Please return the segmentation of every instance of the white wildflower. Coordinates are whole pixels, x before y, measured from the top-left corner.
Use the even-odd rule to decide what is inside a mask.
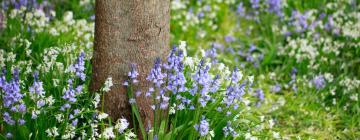
[[[75,127],[71,125],[67,125],[65,132],[64,136],[63,134],[61,138],[64,139],[73,139],[75,136]]]
[[[186,46],[186,44],[187,46],[186,41],[180,41],[179,50],[181,50],[183,52],[183,56],[186,57],[187,57],[187,53]]]
[[[93,101],[92,102],[95,108],[97,108],[99,103],[100,103],[100,95],[97,93],[96,93]]]
[[[69,25],[72,25],[74,22],[73,17],[73,13],[71,11],[67,11],[69,12],[64,13],[63,21]]]
[[[64,118],[63,114],[59,114],[55,115],[56,120],[59,122],[59,123],[63,121],[63,116]]]
[[[98,119],[101,120],[102,120],[108,117],[108,114],[104,113],[100,113],[98,116]]]
[[[106,139],[115,138],[115,136],[113,132],[113,127],[108,127],[107,129],[106,127],[104,131],[101,135],[101,137]]]
[[[50,128],[45,131],[46,132],[48,137],[53,137],[51,138],[58,136],[59,136],[58,129],[55,127],[51,128]]]
[[[129,124],[127,120],[124,118],[122,118],[118,120],[116,126],[115,124],[115,129],[119,131],[118,132],[121,134],[125,132],[123,131],[128,128]]]
[[[175,114],[175,112],[176,104],[174,104],[170,107],[169,114]]]
[[[113,86],[112,77],[110,77],[106,79],[105,84],[102,90],[105,92],[109,92],[111,87]]]
[[[129,131],[129,132],[125,134],[125,140],[133,140],[137,137],[136,136],[132,131]]]
[[[280,137],[280,133],[278,132],[272,132],[273,138],[278,139],[282,138]]]

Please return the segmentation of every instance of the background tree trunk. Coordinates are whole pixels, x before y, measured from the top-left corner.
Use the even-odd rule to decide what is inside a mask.
[[[156,57],[160,57],[165,58],[169,52],[170,44],[170,0],[96,0],[96,5],[95,10],[96,15],[95,24],[95,43],[93,58],[92,62],[93,66],[93,70],[92,79],[90,87],[92,91],[97,91],[101,88],[108,77],[112,77],[114,85],[109,92],[105,94],[104,103],[105,112],[109,114],[115,122],[119,117],[125,117],[130,121],[131,110],[126,92],[126,88],[122,85],[127,78],[127,73],[130,69],[130,64],[133,63],[137,64],[137,69],[139,73],[139,81],[138,88],[134,91],[141,90],[143,94],[136,99],[145,127],[152,123],[153,117],[151,106],[151,99],[147,99],[144,95],[148,88],[148,82],[145,80],[151,68]]]

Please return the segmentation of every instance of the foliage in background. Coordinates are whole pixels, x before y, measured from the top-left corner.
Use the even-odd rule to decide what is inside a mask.
[[[147,79],[154,84],[148,91],[136,91],[136,63],[131,72],[124,74],[129,76],[129,81],[124,81],[129,90],[129,100],[133,110],[133,120],[111,120],[102,109],[100,100],[113,84],[110,76],[99,93],[89,93],[88,88],[91,76],[91,63],[94,29],[94,0],[88,0],[37,0],[2,0],[0,11],[0,66],[2,70],[0,77],[0,139],[111,139],[136,139],[136,133],[150,139],[282,139],[308,138],[317,139],[354,139],[360,137],[360,101],[360,43],[359,3],[355,0],[318,0],[314,1],[296,0],[171,0],[171,31],[174,48],[167,60],[157,61]],[[135,98],[140,95],[155,99],[153,106],[157,118],[165,116],[161,121],[157,121],[148,128],[140,126],[129,128],[129,121],[139,122]]]

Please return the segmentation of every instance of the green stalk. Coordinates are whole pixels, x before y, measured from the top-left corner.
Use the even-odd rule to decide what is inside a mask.
[[[147,139],[146,137],[146,133],[144,128],[143,123],[140,116],[138,109],[136,104],[131,104],[132,114],[132,116],[134,124],[134,129],[136,125],[135,126],[136,122],[135,124],[135,117],[137,121],[138,121],[140,130],[142,134],[143,138],[144,139],[146,140]],[[129,99],[133,98],[133,90],[131,86],[131,84],[128,89],[128,95]]]
[[[170,140],[174,139],[173,138],[173,134],[174,135],[177,122],[177,118],[178,116],[176,112],[176,109],[175,112],[175,118],[176,119],[172,120],[172,124],[173,122],[172,128],[169,129],[173,129],[171,133],[171,135]]]

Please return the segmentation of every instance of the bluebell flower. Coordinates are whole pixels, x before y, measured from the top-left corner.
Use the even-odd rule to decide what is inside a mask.
[[[295,27],[295,31],[298,32],[304,32],[308,27],[308,18],[306,14],[303,14],[298,11],[292,11],[292,13],[291,20],[292,20],[291,24]]]
[[[260,7],[260,0],[250,0],[251,6],[253,9],[256,9]]]
[[[8,82],[7,82],[5,77],[6,73],[6,69],[5,71],[4,69],[0,79],[0,85],[1,89],[4,93],[2,97],[3,99],[3,103],[4,107],[9,109],[14,113],[19,113],[24,114],[26,111],[26,106],[22,101],[23,96],[24,98],[24,94],[21,94],[20,91],[19,75],[19,71],[18,69],[14,69],[12,76],[12,79]],[[12,125],[16,122],[11,118],[10,113],[6,112],[3,113],[3,118],[7,124]]]
[[[231,122],[229,121],[228,120],[227,124],[223,129],[223,130],[225,137],[226,137],[230,135],[234,137],[238,136],[238,133],[235,131],[236,130],[231,127]]]
[[[199,63],[197,69],[192,77],[192,78],[194,81],[192,87],[192,88],[190,91],[191,95],[193,95],[193,97],[196,93],[200,93],[200,97],[199,102],[203,108],[205,106],[207,102],[211,100],[211,98],[208,94],[210,89],[210,85],[212,81],[209,73],[210,67],[209,65],[205,65],[205,61],[202,59]]]
[[[20,124],[18,125],[24,125],[26,121],[23,119],[19,119],[18,123]]]
[[[200,12],[196,15],[200,18],[203,18],[205,16],[204,12]]]
[[[200,90],[201,95],[202,94],[206,94],[209,87],[209,83],[211,82],[211,78],[208,72],[209,72],[210,67],[207,65],[205,65],[205,61],[202,59],[199,63],[197,69],[192,77],[193,81],[194,79],[193,85],[193,89],[191,91],[193,95]],[[201,86],[201,88],[198,87]],[[194,90],[195,89],[197,90]]]
[[[203,115],[202,119],[199,124],[195,124],[194,127],[196,130],[197,131],[200,133],[200,136],[206,136],[209,132],[209,124],[207,120],[206,120],[204,116]]]
[[[262,89],[256,89],[256,93],[259,100],[262,101],[264,100],[264,94]]]
[[[164,95],[161,95],[160,109],[164,109],[163,110],[167,109],[169,104],[169,100],[170,98]]]
[[[67,91],[66,89],[62,98],[69,101],[73,103],[76,102],[76,93],[74,89],[73,88],[73,82],[71,78],[69,81],[68,79],[68,87]]]
[[[43,84],[42,81],[39,80],[39,74],[37,71],[33,73],[34,80],[33,85],[29,87],[29,89],[32,99],[36,102],[37,106],[38,107],[40,108],[45,105],[45,102],[43,98],[45,94],[45,92],[43,88]]]
[[[4,112],[3,115],[3,120],[9,125],[15,125],[15,122],[12,118],[8,112]]]
[[[291,71],[291,75],[296,75],[298,71],[297,70],[294,66]]]
[[[231,47],[227,47],[226,50],[228,52],[232,54],[235,54],[235,50]]]
[[[229,86],[227,86],[225,94],[225,96],[222,101],[222,103],[226,105],[226,107],[230,107],[232,104],[233,106],[236,101],[241,101],[242,99],[242,97],[245,93],[245,84],[239,84],[239,83],[241,79],[239,79],[241,76],[241,74],[237,68],[234,68],[233,72],[232,73],[230,78],[231,82]]]
[[[224,50],[224,45],[220,43],[216,42],[213,42],[212,45],[212,47],[216,49],[221,51],[222,53]]]
[[[128,77],[130,78],[132,84],[137,83],[138,83],[137,76],[138,78],[139,73],[137,71],[136,64],[131,64],[131,69],[128,73]]]
[[[69,67],[70,71],[71,72],[75,73],[75,75],[81,79],[83,81],[85,81],[86,75],[84,72],[85,68],[85,52],[81,52],[78,58],[77,57],[77,62]]]
[[[245,16],[245,9],[242,2],[240,2],[237,6],[237,11],[236,9],[237,15],[238,13],[241,17]]]
[[[6,136],[6,138],[10,139],[14,137],[13,136],[12,133],[7,133]]]
[[[317,75],[319,76],[315,76],[313,80],[311,81],[313,85],[314,85],[316,89],[321,89],[325,87],[326,86],[326,82],[324,76],[322,75]]]
[[[189,109],[192,110],[194,110],[196,108],[192,105],[190,105]]]
[[[217,74],[212,81],[210,85],[209,92],[214,93],[217,91],[218,91],[219,88],[221,83],[220,82],[220,76],[221,75]]]
[[[72,126],[76,126],[78,123],[78,119],[75,119],[71,122]]]
[[[275,84],[277,85],[272,86],[271,90],[273,93],[277,93],[281,91],[281,86],[279,84]]]
[[[253,44],[251,44],[249,49],[248,49],[247,53],[250,54],[258,48]]]
[[[282,0],[267,0],[268,7],[268,11],[271,13],[275,13],[277,16],[282,17],[283,15],[281,8]]]
[[[174,47],[171,52],[167,59],[167,61],[168,63],[164,65],[165,69],[167,69],[168,73],[168,82],[167,89],[173,92],[173,93],[184,92],[188,89],[185,86],[186,80],[184,74],[184,65],[182,61],[183,61],[183,53],[180,49],[179,52],[176,47]]]
[[[162,70],[161,66],[161,62],[160,58],[156,58],[154,65],[150,72],[150,73],[146,79],[147,80],[153,83],[156,87],[160,88],[163,83],[165,83],[164,78],[166,77],[166,73],[163,73]]]
[[[136,97],[139,97],[141,95],[141,91],[136,91],[135,94]]]
[[[213,47],[211,48],[207,50],[206,49],[205,56],[206,57],[211,58],[213,61],[216,60],[217,52],[216,48]]]
[[[217,107],[216,111],[217,110],[219,112],[223,111],[222,110],[222,107]]]
[[[331,17],[330,15],[327,19],[326,24],[325,22],[324,29],[326,29],[328,31],[332,31],[330,30],[334,27],[334,23],[332,15]]]
[[[30,93],[35,94],[39,95],[37,96],[42,96],[46,93],[45,92],[43,88],[42,81],[39,80],[39,74],[37,71],[33,73],[34,81],[32,86],[30,87],[29,88]]]
[[[2,73],[0,75],[0,88],[4,88],[4,87],[7,83],[5,75],[6,75],[6,69],[4,69],[6,68],[2,69]]]
[[[235,67],[231,75],[231,82],[236,83],[238,83],[239,80],[242,80],[238,78],[243,77],[240,75],[242,75],[237,67]]]
[[[230,43],[235,41],[235,37],[231,36],[232,35],[228,35],[224,37],[225,42]]]
[[[204,7],[204,11],[208,11],[207,12],[211,11],[211,6],[209,5],[205,5]]]
[[[326,15],[326,13],[322,13],[319,15],[319,19],[322,20]]]

